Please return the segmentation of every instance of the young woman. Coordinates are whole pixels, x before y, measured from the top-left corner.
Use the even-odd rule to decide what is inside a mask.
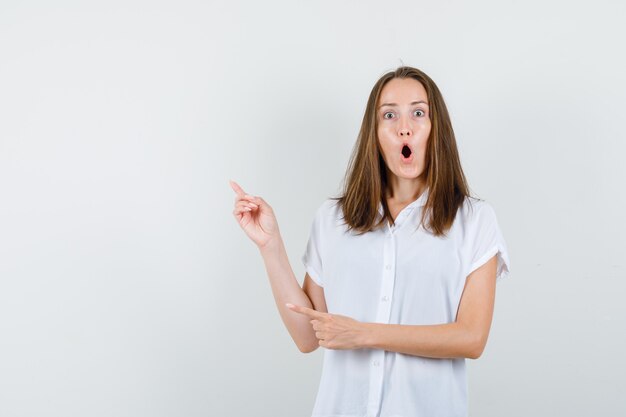
[[[273,211],[262,198],[248,195],[235,182],[230,183],[236,193],[234,215],[241,227],[261,250],[280,316],[301,352],[310,352],[321,346],[325,348],[323,371],[312,417],[363,417],[467,416],[468,410],[465,358],[478,359],[485,348],[492,320],[496,282],[510,272],[506,246],[493,209],[487,202],[471,197],[461,166],[451,122],[442,95],[434,82],[423,71],[410,67],[401,67],[382,76],[372,89],[340,197],[326,199],[317,210],[303,258],[306,274],[301,288],[290,266]]]

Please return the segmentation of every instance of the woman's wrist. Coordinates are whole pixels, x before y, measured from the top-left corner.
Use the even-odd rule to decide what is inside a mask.
[[[375,340],[375,324],[371,323],[364,322],[362,325],[361,348],[372,348],[375,343],[374,338]]]
[[[274,255],[279,252],[282,248],[283,244],[282,239],[279,234],[277,237],[271,238],[264,244],[258,247],[261,254],[264,258],[267,255]]]

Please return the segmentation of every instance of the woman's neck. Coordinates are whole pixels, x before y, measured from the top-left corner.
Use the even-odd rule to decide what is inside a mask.
[[[386,198],[391,204],[408,204],[416,200],[427,188],[425,182],[418,178],[414,179],[405,179],[395,177],[388,186]]]

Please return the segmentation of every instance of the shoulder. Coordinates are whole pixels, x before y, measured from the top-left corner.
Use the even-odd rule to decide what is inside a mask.
[[[496,219],[495,211],[492,205],[488,202],[482,199],[467,196],[460,210],[460,213],[463,223],[468,224],[481,225],[495,221]]]
[[[315,211],[315,219],[326,219],[334,217],[337,211],[338,207],[338,202],[331,198],[327,198],[319,204]]]
[[[338,207],[338,201],[332,198],[326,198],[321,204],[318,209],[318,211],[323,211],[326,213],[336,211]]]
[[[314,216],[314,222],[319,225],[325,225],[332,224],[338,217],[340,211],[339,202],[331,198],[327,198],[319,204],[315,211]]]
[[[319,204],[315,212],[313,222],[319,231],[325,234],[331,234],[336,233],[345,229],[344,219],[342,210],[338,200],[331,198],[327,198]]]

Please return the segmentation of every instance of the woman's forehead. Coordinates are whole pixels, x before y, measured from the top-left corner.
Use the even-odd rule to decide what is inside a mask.
[[[428,99],[426,91],[423,85],[418,81],[412,78],[394,78],[385,84],[381,92],[379,99],[379,107],[386,105],[396,105],[412,103],[421,101],[428,103]]]

